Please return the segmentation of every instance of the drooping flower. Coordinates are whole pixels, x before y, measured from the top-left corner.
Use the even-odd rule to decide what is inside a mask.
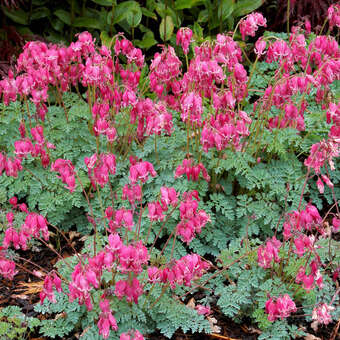
[[[242,40],[244,40],[246,36],[250,36],[254,37],[255,36],[255,32],[257,31],[259,26],[260,26],[266,27],[266,20],[261,13],[256,12],[250,14],[244,19],[241,20],[240,25],[240,31],[242,36]]]
[[[111,312],[109,300],[105,299],[99,302],[99,307],[100,305],[101,312],[99,316],[99,320],[97,324],[99,330],[99,334],[103,336],[104,340],[108,338],[110,334],[110,328],[111,328],[116,331],[118,330],[118,327],[115,319]]]
[[[322,324],[326,325],[332,322],[332,317],[330,313],[332,311],[335,309],[334,307],[325,303],[323,303],[313,309],[312,315],[312,319],[318,323],[318,324]]]
[[[273,322],[274,321],[279,318],[283,319],[289,317],[291,313],[295,312],[297,311],[296,306],[294,302],[287,293],[284,295],[273,299],[272,297],[268,300],[267,301],[265,305],[265,310],[268,315],[268,320]]]
[[[190,28],[184,27],[185,28],[181,28],[177,31],[176,38],[176,44],[181,46],[185,55],[187,55],[189,51],[189,46],[191,42],[191,38],[193,34],[192,30]]]

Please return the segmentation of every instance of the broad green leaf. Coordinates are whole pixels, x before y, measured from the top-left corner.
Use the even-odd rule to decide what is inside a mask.
[[[173,21],[171,17],[169,16],[165,16],[167,17],[163,18],[159,27],[160,36],[163,41],[166,41],[170,39],[173,33],[174,27]]]
[[[125,19],[127,19],[127,18],[129,11],[131,11],[133,7],[139,6],[140,8],[139,4],[134,1],[124,1],[116,6],[114,10],[114,16],[113,23],[115,24],[119,23]],[[111,23],[112,13],[113,12],[109,12],[107,20],[109,25]]]
[[[245,15],[255,10],[261,6],[264,2],[264,0],[239,0],[234,6],[234,13],[233,11],[234,17],[237,17]]]
[[[116,0],[90,0],[93,2],[98,4],[102,6],[111,6],[116,4]]]
[[[38,7],[40,8],[36,8],[32,11],[31,20],[36,20],[47,17],[50,15],[50,10],[46,7]]]
[[[142,40],[136,40],[134,41],[135,45],[136,45],[140,48],[142,48],[147,49],[156,44],[157,44],[157,40],[155,40],[154,35],[152,31],[147,31],[149,32],[145,33]]]
[[[2,5],[2,10],[6,16],[16,23],[19,24],[23,25],[27,25],[28,23],[28,12],[26,12],[21,9],[10,10],[3,6]]]
[[[54,15],[58,17],[61,21],[70,26],[71,24],[71,17],[70,13],[64,10],[60,9],[59,9],[54,12]]]
[[[191,8],[202,2],[201,0],[176,0],[175,3],[175,8],[176,10],[187,9]]]
[[[79,17],[75,19],[72,25],[72,26],[77,27],[87,27],[97,29],[102,29],[103,27],[103,23],[100,21],[94,18],[86,17]]]
[[[137,2],[133,1],[130,1],[129,10],[128,8],[126,19],[129,25],[129,26],[134,27],[138,26],[141,21],[142,17],[142,11],[140,6]]]
[[[157,17],[155,13],[154,12],[147,9],[143,7],[140,9],[142,10],[142,14],[147,17],[149,17],[155,20],[157,20]]]
[[[17,27],[16,28],[17,32],[21,34],[22,35],[33,35],[33,33],[29,28],[28,26],[19,26]]]
[[[180,27],[181,23],[181,21],[180,16],[176,14],[176,13],[172,8],[168,7],[165,6],[164,2],[160,2],[156,4],[156,10],[160,17],[163,19],[167,16],[170,16],[172,19],[173,24],[177,27]]]
[[[209,17],[209,11],[206,9],[202,10],[201,10],[198,16],[197,22],[199,23],[203,23],[208,21]]]
[[[53,18],[55,19],[50,20],[50,22],[54,30],[58,31],[56,32],[60,32],[62,31],[64,27],[64,23],[59,19],[57,18]]]
[[[102,31],[100,34],[100,37],[102,44],[109,48],[111,48],[113,39],[113,37],[110,37],[106,31]]]
[[[232,13],[234,9],[234,0],[222,0],[219,5],[218,10],[218,18],[223,21],[225,21]]]
[[[202,39],[203,37],[203,30],[200,25],[196,22],[195,22],[193,27],[193,31],[196,36]]]

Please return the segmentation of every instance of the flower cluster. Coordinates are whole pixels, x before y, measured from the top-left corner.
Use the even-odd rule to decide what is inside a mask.
[[[93,188],[96,188],[96,184],[99,184],[103,188],[109,179],[109,174],[115,174],[116,170],[116,158],[114,154],[101,154],[100,155],[94,154],[90,157],[85,157],[84,160],[88,170],[88,177],[90,178]]]
[[[102,335],[104,339],[108,339],[110,332],[110,328],[111,328],[116,331],[118,330],[118,327],[115,319],[111,312],[109,300],[105,299],[100,301],[99,305],[101,310],[101,312],[99,316],[99,320],[97,324],[98,325],[99,333],[100,334]]]
[[[187,55],[189,51],[189,46],[191,42],[191,39],[193,34],[192,30],[186,27],[184,28],[180,28],[177,33],[176,38],[176,44],[181,46],[185,55]]]
[[[183,241],[187,243],[191,242],[195,236],[195,233],[200,233],[202,228],[210,221],[210,216],[203,210],[198,210],[198,203],[199,199],[197,191],[193,191],[191,192],[186,192],[183,194],[182,201],[179,208],[180,212],[180,218],[181,220],[177,226],[177,233],[181,236]]]
[[[325,303],[323,303],[313,309],[312,315],[312,319],[319,324],[321,324],[328,325],[331,321],[332,323],[332,317],[329,313],[335,309],[333,306],[328,305]]]
[[[130,331],[126,333],[122,333],[120,336],[120,340],[144,340],[144,338],[142,334],[137,330],[130,330]]]
[[[266,26],[266,20],[261,13],[250,13],[246,18],[241,20],[240,25],[240,31],[242,36],[242,40],[246,40],[245,39],[246,36],[250,36],[254,37],[255,36],[255,32],[257,31],[259,26],[267,27]]]
[[[328,17],[330,28],[330,30],[332,30],[334,26],[340,28],[340,4],[332,4],[328,9]]]
[[[149,281],[152,283],[162,282],[163,283],[169,283],[172,289],[176,289],[176,284],[180,285],[191,286],[191,281],[200,278],[204,273],[210,266],[207,262],[201,260],[201,258],[196,254],[189,254],[176,261],[172,264],[162,269],[155,267],[148,267],[148,273]]]
[[[281,242],[275,238],[275,235],[273,238],[267,241],[265,247],[264,246],[260,246],[257,253],[258,257],[258,265],[264,268],[269,268],[273,265],[272,264],[273,259],[275,263],[279,263],[280,262],[280,258],[278,255],[281,244]]]
[[[40,293],[40,298],[41,304],[43,303],[46,297],[47,297],[50,302],[56,303],[56,301],[53,289],[54,288],[58,291],[56,292],[61,292],[62,290],[61,284],[61,280],[56,273],[52,273],[54,274],[47,275],[44,281],[43,288],[43,289]]]
[[[26,204],[17,205],[17,197],[11,198],[13,207],[17,208],[22,212],[26,213],[26,217],[24,223],[20,226],[19,230],[13,227],[14,217],[13,212],[7,213],[6,217],[9,228],[6,229],[5,234],[2,245],[5,250],[12,245],[16,249],[28,250],[28,242],[33,238],[40,238],[40,234],[47,241],[49,238],[48,223],[45,217],[36,213],[28,211]]]
[[[291,313],[293,313],[297,311],[296,306],[294,302],[287,293],[284,295],[279,297],[275,299],[271,298],[266,302],[265,306],[265,310],[268,315],[268,320],[270,321],[274,321],[279,318],[283,319],[289,317]]]
[[[15,262],[6,258],[4,253],[0,246],[0,274],[5,278],[10,279],[8,280],[13,280],[14,276],[19,272],[16,270],[16,266]]]
[[[62,181],[63,183],[68,184],[64,187],[69,190],[70,190],[71,194],[73,192],[76,186],[75,180],[75,176],[74,167],[70,160],[58,159],[56,159],[56,161],[52,163],[51,167],[51,171],[59,172],[60,176],[58,176]]]
[[[200,173],[202,172],[202,177],[208,182],[210,181],[210,177],[206,169],[202,163],[196,164],[198,165],[193,165],[193,160],[191,159],[184,159],[181,165],[178,166],[175,171],[175,178],[181,177],[184,173],[187,177],[188,181],[192,180],[193,181],[198,181]]]

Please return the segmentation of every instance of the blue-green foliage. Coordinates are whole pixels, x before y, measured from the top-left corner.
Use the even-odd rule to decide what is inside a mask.
[[[32,331],[40,325],[40,319],[33,317],[28,317],[21,311],[20,307],[16,306],[8,306],[0,309],[0,338],[4,340],[15,339],[23,339],[29,336]]]
[[[221,254],[220,259],[225,267],[241,256],[245,257],[206,285],[216,294],[207,295],[206,302],[215,301],[224,314],[238,321],[248,314],[264,331],[261,339],[285,339],[298,333],[296,329],[285,321],[269,322],[263,308],[267,294],[284,293],[286,288],[279,282],[271,279],[256,263],[256,247],[276,230],[281,230],[283,213],[297,208],[305,178],[306,169],[302,162],[308,155],[311,145],[327,134],[327,124],[320,124],[320,107],[311,101],[306,119],[306,132],[297,133],[296,129],[263,129],[257,142],[251,141],[244,151],[227,150],[219,155],[211,150],[199,156],[212,178],[210,184],[201,178],[198,182],[189,182],[185,177],[174,179],[174,171],[186,156],[186,133],[182,122],[174,115],[174,131],[172,136],[152,136],[130,146],[130,154],[152,163],[159,176],[148,180],[143,187],[143,214],[141,222],[141,236],[145,239],[150,224],[147,215],[146,203],[159,199],[161,186],[173,187],[180,193],[197,189],[200,198],[199,209],[204,209],[210,216],[210,221],[189,245],[177,241],[173,250],[171,240],[162,255],[158,256],[167,238],[175,229],[179,219],[178,209],[164,222],[153,222],[148,242],[151,246],[161,227],[158,243],[151,256],[151,262],[166,263],[172,252],[175,259],[194,251],[203,256]],[[0,179],[0,204],[5,205],[9,197],[15,195],[33,211],[37,211],[46,216],[49,222],[64,230],[76,229],[87,236],[83,252],[93,253],[92,225],[88,222],[87,215],[92,214],[78,182],[73,194],[66,189],[56,173],[42,167],[39,160],[28,157],[23,163],[25,169],[16,179],[2,175]],[[64,94],[64,101],[68,116],[67,123],[63,107],[51,105],[44,125],[45,139],[56,145],[56,150],[50,150],[51,162],[58,158],[70,159],[75,166],[85,190],[90,193],[90,184],[83,158],[97,152],[96,139],[93,135],[88,105],[74,94]],[[150,302],[143,296],[138,307],[119,300],[114,308],[120,332],[134,327],[147,334],[157,329],[170,338],[180,327],[185,331],[210,331],[207,320],[171,297],[168,291],[159,300],[154,308],[150,308]],[[87,312],[85,306],[79,306],[77,301],[70,304],[66,295],[57,293],[57,304],[46,302],[35,307],[36,311],[47,314],[48,318],[40,322],[40,330],[43,335],[53,338],[57,336],[66,337],[76,330],[82,330],[81,339],[99,339],[96,320],[99,310]],[[121,143],[117,142],[111,148],[117,159],[117,170],[115,175],[110,177],[111,188],[106,186],[90,194],[94,217],[98,220],[97,247],[101,248],[105,244],[103,210],[110,205],[117,209],[131,206],[121,199],[122,187],[128,183],[129,160],[127,150],[121,150]],[[0,129],[0,148],[10,155],[14,151],[13,142],[21,137],[17,128],[22,117],[27,117],[26,107],[16,102],[5,108],[1,103]],[[321,209],[333,202],[333,194],[329,187],[325,189],[325,200],[321,198],[313,182],[305,187],[306,201],[310,199]],[[273,65],[258,63],[252,85],[262,90],[270,80]],[[119,140],[124,140],[124,124],[128,123],[127,112],[122,111],[116,116],[122,125],[118,128]],[[335,186],[334,191],[335,197],[340,197],[340,171],[333,171],[330,177]],[[297,260],[284,268],[285,274],[292,279],[300,266]],[[67,266],[59,266],[62,276],[69,277],[71,273]],[[100,152],[106,152],[108,147],[105,139],[100,139]],[[161,294],[156,287],[150,294],[152,302]],[[328,252],[324,250],[320,256],[327,260]],[[112,334],[110,339],[118,339],[118,334]],[[8,329],[8,320],[1,327]],[[34,108],[30,104],[30,111],[34,116]],[[67,260],[75,263],[76,257]],[[266,72],[269,77],[261,77]],[[271,111],[270,115],[279,114]]]

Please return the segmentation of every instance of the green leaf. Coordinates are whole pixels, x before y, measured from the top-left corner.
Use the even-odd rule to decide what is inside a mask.
[[[170,7],[166,7],[164,3],[165,2],[157,2],[156,7],[157,8],[155,8],[159,16],[163,19],[167,16],[170,16],[172,19],[172,21],[176,27],[180,27],[181,23],[181,19],[179,15],[177,15],[175,11]]]
[[[191,8],[202,2],[201,0],[176,0],[175,3],[175,8],[176,10],[187,9]]]
[[[56,10],[54,13],[55,17],[56,16],[64,23],[68,25],[71,25],[71,17],[70,13],[64,10],[60,9]]]
[[[111,6],[115,4],[116,4],[116,0],[90,0],[93,2],[102,6]]]
[[[64,21],[63,23],[60,19],[56,18],[53,18],[55,19],[50,20],[50,22],[54,30],[56,30],[58,32],[62,32],[62,31],[64,27]]]
[[[203,30],[201,26],[196,22],[194,24],[193,31],[196,36],[202,39],[203,39]]]
[[[87,27],[97,29],[103,29],[103,23],[98,20],[94,18],[86,17],[79,17],[75,19],[72,25],[72,26],[77,27]]]
[[[112,46],[113,37],[110,37],[106,31],[102,31],[100,34],[100,37],[102,44],[109,48]]]
[[[19,24],[23,25],[27,25],[28,23],[28,12],[26,12],[21,9],[10,10],[3,6],[2,5],[2,10],[6,16],[16,23]]]
[[[171,17],[170,16],[166,16],[164,19],[163,18],[159,27],[160,36],[163,41],[166,41],[170,39],[173,33],[174,27],[173,21]]]
[[[258,8],[263,4],[264,0],[239,0],[234,6],[234,17],[237,17],[245,15],[257,9]]]
[[[114,11],[114,16],[113,23],[115,24],[119,23],[128,17],[130,11],[133,11],[133,8],[138,7],[139,7],[140,10],[140,5],[134,1],[125,1],[119,4],[118,4]],[[108,24],[112,23],[111,22],[112,13],[111,11],[108,15]]]
[[[143,7],[140,9],[142,10],[142,14],[147,17],[149,17],[155,20],[157,20],[157,17],[155,13],[154,12],[147,9]]]
[[[198,16],[197,22],[200,23],[207,22],[209,18],[209,11],[206,9],[202,10],[201,10]]]
[[[157,40],[154,39],[154,35],[152,31],[149,31],[145,33],[142,40],[136,40],[134,41],[135,45],[139,47],[139,48],[143,48],[147,49],[156,44],[157,44]]]
[[[142,17],[142,11],[140,6],[138,3],[134,1],[130,1],[129,8],[127,12],[126,20],[129,25],[129,26],[134,27],[138,26],[140,24]]]
[[[46,7],[38,7],[40,8],[36,8],[32,11],[31,20],[36,20],[47,17],[50,15],[50,10]]]
[[[218,17],[222,20],[224,21],[225,20],[231,15],[234,9],[234,1],[232,0],[222,0],[219,5],[218,10]]]

